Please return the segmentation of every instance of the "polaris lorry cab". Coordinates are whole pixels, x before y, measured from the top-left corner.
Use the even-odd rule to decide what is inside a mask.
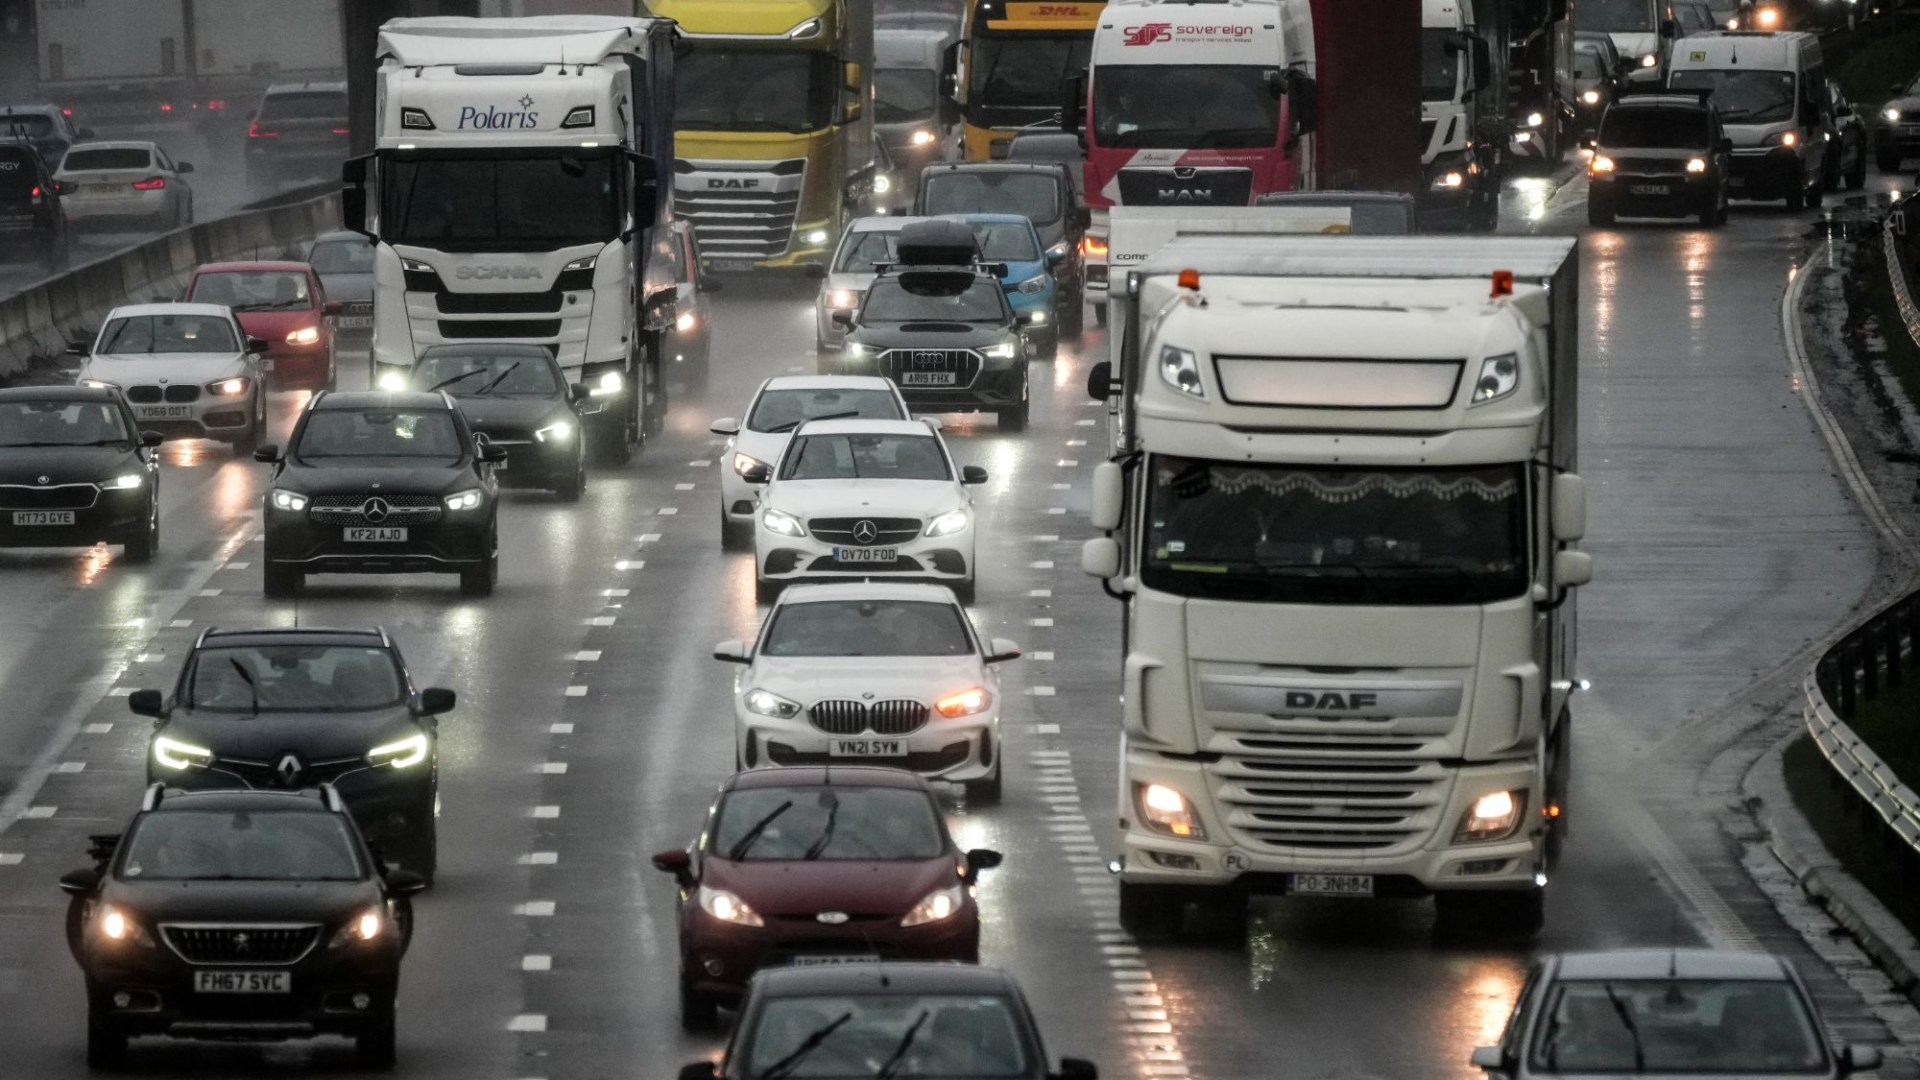
[[[1732,198],[1759,200],[1784,199],[1790,210],[1819,205],[1832,126],[1824,63],[1817,36],[1803,32],[1719,31],[1689,37],[1674,46],[1668,85],[1675,90],[1710,91],[1733,146],[1728,189]]]

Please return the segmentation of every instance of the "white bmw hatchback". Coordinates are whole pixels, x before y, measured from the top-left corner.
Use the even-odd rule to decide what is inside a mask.
[[[975,578],[975,516],[968,488],[988,480],[984,468],[956,466],[934,424],[915,420],[848,420],[809,421],[795,432],[776,467],[755,467],[743,474],[750,483],[764,483],[755,532],[757,593],[761,601],[770,601],[784,584],[811,579],[851,578],[932,580],[952,586],[963,602],[972,602]]]
[[[1000,638],[985,644],[950,589],[928,584],[846,582],[790,588],[770,610],[756,644],[728,641],[715,646],[714,658],[743,665],[735,686],[736,768],[864,763],[897,766],[931,779],[962,783],[972,799],[997,800],[1003,773],[1000,731],[1002,692],[993,665],[1020,657],[1018,645]]]

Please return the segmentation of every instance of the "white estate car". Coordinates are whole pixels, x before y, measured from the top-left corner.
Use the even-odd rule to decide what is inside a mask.
[[[174,161],[161,147],[149,141],[85,142],[72,147],[60,163],[54,177],[72,186],[61,202],[70,223],[79,228],[173,230],[193,223],[193,192],[182,176],[193,171],[192,163]]]
[[[749,549],[754,526],[758,486],[747,483],[743,474],[752,467],[777,462],[793,431],[803,422],[824,417],[880,419],[906,419],[910,415],[893,380],[878,376],[780,376],[763,381],[747,408],[744,421],[730,417],[715,420],[709,430],[729,439],[721,458],[721,541],[723,550]]]
[[[987,472],[977,466],[956,467],[934,422],[915,420],[813,420],[797,429],[775,468],[751,467],[743,476],[749,483],[764,482],[755,531],[757,594],[769,602],[786,582],[838,577],[930,579],[951,585],[963,602],[972,602],[975,578],[974,512],[968,487],[986,482]]]
[[[950,589],[929,584],[844,582],[791,588],[773,606],[753,647],[735,639],[715,646],[714,658],[743,665],[735,686],[736,768],[853,763],[896,765],[928,778],[964,783],[969,797],[989,801],[999,798],[1003,770],[999,729],[1003,697],[993,665],[1020,657],[1018,645],[1000,638],[985,643]]]
[[[210,304],[162,303],[122,306],[110,312],[91,346],[78,342],[69,351],[86,357],[75,381],[85,385],[120,388],[143,428],[176,437],[203,437],[232,443],[237,454],[252,454],[267,424],[260,361],[266,343],[246,336],[228,307]]]

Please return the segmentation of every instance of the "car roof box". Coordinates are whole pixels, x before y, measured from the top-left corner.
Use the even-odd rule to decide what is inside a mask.
[[[950,266],[967,266],[978,260],[978,250],[972,230],[965,222],[945,220],[932,220],[910,223],[900,231],[896,246],[896,259],[899,264]]]

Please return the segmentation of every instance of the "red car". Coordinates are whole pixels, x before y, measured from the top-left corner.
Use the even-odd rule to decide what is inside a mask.
[[[1001,854],[988,850],[961,851],[952,839],[932,789],[925,780],[902,770],[867,765],[761,769],[737,774],[723,785],[699,838],[686,848],[659,853],[652,861],[679,884],[680,992],[682,1025],[694,1031],[712,1027],[719,1004],[737,1004],[753,972],[764,967],[802,967],[891,960],[978,962],[979,915],[974,888],[982,871],[1000,865]]]
[[[193,302],[221,304],[231,307],[245,333],[269,342],[263,365],[273,389],[333,389],[336,376],[333,316],[340,314],[342,304],[327,301],[321,282],[309,265],[295,262],[253,261],[203,264],[195,271],[183,299]]]

